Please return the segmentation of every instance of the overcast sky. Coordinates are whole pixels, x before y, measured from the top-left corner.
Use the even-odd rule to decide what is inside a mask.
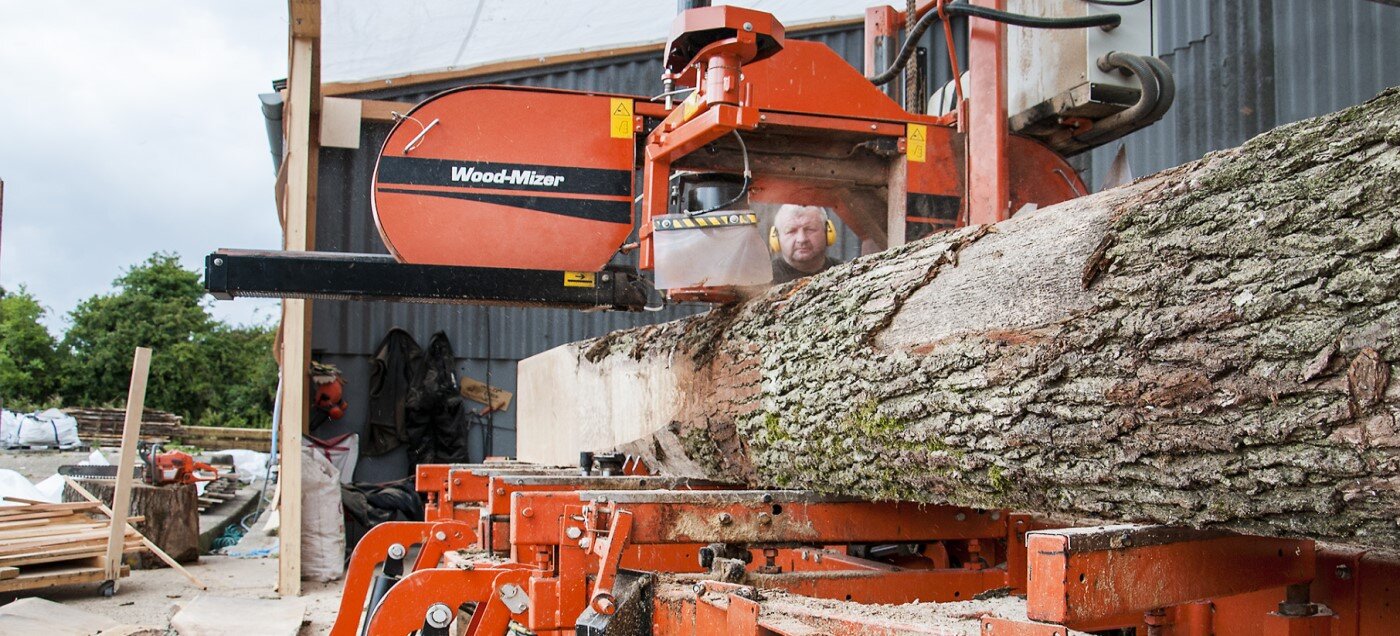
[[[286,76],[286,0],[141,0],[126,2],[51,0],[47,2],[0,2],[0,179],[5,182],[3,220],[0,229],[0,285],[9,290],[24,284],[51,311],[46,324],[56,334],[66,326],[67,313],[82,299],[111,290],[111,283],[124,269],[159,251],[178,253],[186,267],[202,269],[203,255],[218,247],[277,248],[281,238],[274,205],[272,165],[256,94],[270,91],[270,81]],[[215,316],[232,322],[268,322],[275,311],[276,301],[210,302]]]

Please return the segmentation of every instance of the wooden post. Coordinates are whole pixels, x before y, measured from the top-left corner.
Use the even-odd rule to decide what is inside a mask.
[[[318,146],[314,120],[319,103],[317,50],[320,31],[320,0],[290,0],[290,51],[287,96],[284,103],[285,167],[286,180],[283,195],[285,213],[284,250],[305,251],[314,249],[315,170]],[[287,299],[283,301],[281,371],[285,390],[279,427],[280,551],[277,591],[284,596],[298,596],[301,590],[301,440],[308,425],[311,303],[302,299]]]
[[[120,453],[117,459],[117,480],[114,493],[110,527],[105,560],[105,580],[112,582],[114,591],[120,577],[133,478],[132,469],[137,452],[137,444],[143,409],[150,362],[151,349],[139,346],[135,351],[127,401]]]

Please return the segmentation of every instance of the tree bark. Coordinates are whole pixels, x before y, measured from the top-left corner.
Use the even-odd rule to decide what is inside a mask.
[[[1129,186],[1072,201],[995,225],[964,228],[855,261],[734,306],[666,325],[620,332],[553,351],[521,365],[521,456],[577,422],[585,449],[627,441],[608,432],[642,430],[622,446],[663,472],[859,496],[1219,528],[1254,534],[1301,537],[1400,548],[1400,391],[1390,381],[1390,365],[1400,351],[1400,94],[1394,88],[1362,106],[1269,131],[1244,145],[1140,180]]]

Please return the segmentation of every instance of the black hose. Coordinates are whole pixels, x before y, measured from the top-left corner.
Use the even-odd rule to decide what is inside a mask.
[[[1141,4],[1145,0],[1082,0],[1084,3],[1097,5],[1123,7]]]
[[[1091,16],[1068,18],[1052,18],[1011,13],[970,4],[963,0],[945,5],[944,11],[949,17],[968,16],[982,18],[1011,25],[1029,28],[1064,29],[1099,27],[1117,27],[1121,22],[1121,16],[1109,13]],[[904,42],[890,67],[878,74],[867,78],[876,85],[883,85],[894,79],[912,56],[922,35],[931,25],[939,20],[939,11],[930,9],[907,33]]]
[[[1132,106],[1111,116],[1098,121],[1090,131],[1074,137],[1076,141],[1092,145],[1098,145],[1122,136],[1156,121],[1164,115],[1174,100],[1175,87],[1170,69],[1155,57],[1137,55],[1120,52],[1110,52],[1099,59],[1099,68],[1107,72],[1113,69],[1125,69],[1140,80],[1141,91],[1138,101]]]
[[[1175,90],[1174,76],[1170,68],[1161,59],[1154,56],[1143,57],[1153,69],[1159,84],[1159,92],[1158,105],[1149,113],[1147,123],[1155,122],[1164,116],[1174,102]]]

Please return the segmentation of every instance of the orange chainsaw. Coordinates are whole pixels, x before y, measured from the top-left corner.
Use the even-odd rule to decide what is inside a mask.
[[[219,470],[210,464],[198,461],[190,454],[178,451],[160,452],[159,444],[143,445],[138,450],[143,464],[132,467],[134,477],[150,485],[159,486],[171,484],[192,484],[203,481],[213,481],[220,477]],[[91,479],[115,479],[119,473],[118,466],[75,465],[59,466],[59,474],[71,477]]]

